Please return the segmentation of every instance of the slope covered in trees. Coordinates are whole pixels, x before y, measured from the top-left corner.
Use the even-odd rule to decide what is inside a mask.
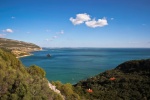
[[[126,62],[121,64],[115,68],[115,69],[104,72],[96,76],[83,81],[81,81],[74,85],[76,93],[78,93],[82,99],[95,100],[93,99],[100,100],[150,100],[150,59],[146,59],[148,60],[135,60]],[[88,90],[90,89],[91,91]]]
[[[14,55],[13,55],[9,52],[4,51],[0,49],[0,100],[62,100],[62,97],[58,94],[54,92],[49,88],[47,79],[45,77],[45,71],[39,67],[34,65],[30,67],[27,68],[23,66],[21,62],[17,59],[16,59]]]
[[[63,84],[59,82],[52,82],[52,84],[56,86],[57,89],[61,91],[61,96],[50,89],[48,85],[48,81],[45,77],[45,71],[41,68],[35,65],[28,67],[26,67],[17,59],[11,53],[0,49],[0,100],[64,100],[62,99],[69,100],[122,100],[150,100],[150,59],[144,60],[135,60],[126,62],[121,64],[115,68],[116,69],[106,71],[100,74],[86,80],[81,81],[74,85],[68,84],[70,83],[64,84]],[[63,98],[62,97],[63,94]]]

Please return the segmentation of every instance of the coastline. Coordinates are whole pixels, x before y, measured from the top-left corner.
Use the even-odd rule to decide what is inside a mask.
[[[41,48],[39,50],[35,49],[37,50],[31,50],[25,53],[29,53],[24,55],[18,56],[15,58],[21,58],[29,56],[32,56],[34,54],[31,54],[31,52],[40,51],[44,50]]]
[[[17,58],[21,58],[29,56],[32,56],[34,54],[28,54],[30,55],[26,55],[15,57]]]

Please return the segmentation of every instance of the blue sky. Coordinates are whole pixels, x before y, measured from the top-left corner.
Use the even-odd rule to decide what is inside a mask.
[[[34,43],[42,47],[113,47],[124,48],[129,47],[136,48],[138,47],[143,48],[150,48],[150,0],[0,0],[0,37],[4,38],[8,38],[18,40]]]

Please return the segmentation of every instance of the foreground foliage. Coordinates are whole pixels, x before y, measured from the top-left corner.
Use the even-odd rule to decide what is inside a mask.
[[[48,85],[48,82],[45,77],[45,71],[39,67],[34,65],[28,68],[25,68],[19,60],[15,58],[16,57],[9,52],[4,51],[0,49],[0,100],[62,100],[61,96],[57,94],[50,89]]]
[[[74,93],[75,89],[70,83],[64,84],[63,84],[59,81],[55,81],[57,82],[52,82],[53,86],[54,84],[58,90],[60,90],[62,95],[64,96],[65,100],[80,100],[80,96],[75,92]]]
[[[62,83],[58,81],[56,82],[52,82],[53,86],[54,84],[58,90],[60,90],[65,100],[119,100],[150,100],[150,59],[146,59],[148,60],[135,60],[126,62],[121,64],[115,68],[116,69],[106,71],[100,74],[86,80],[81,81],[74,85],[68,84],[70,83],[64,84],[62,84]],[[61,96],[53,91],[49,88],[47,79],[45,77],[46,73],[43,69],[35,65],[28,67],[23,66],[21,62],[17,59],[10,52],[5,50],[5,51],[0,49],[0,100],[63,100]]]

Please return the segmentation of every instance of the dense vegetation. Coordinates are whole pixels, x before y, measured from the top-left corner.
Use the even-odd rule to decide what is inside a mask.
[[[141,100],[150,100],[150,59],[146,59],[148,60],[135,60],[126,62],[116,67],[115,69],[107,71],[96,76],[88,79],[84,81],[81,81],[74,85],[74,87],[77,89],[74,91],[80,95],[82,99],[95,100],[93,99],[100,100]],[[91,92],[88,91],[89,88],[93,91]]]
[[[56,93],[49,88],[47,79],[45,77],[46,73],[43,69],[35,65],[28,67],[23,66],[21,62],[17,59],[16,59],[14,55],[9,52],[11,51],[5,51],[0,49],[0,100],[63,100],[63,98],[66,100],[120,100],[150,100],[150,59],[144,60],[135,60],[126,62],[121,64],[115,68],[116,69],[106,71],[100,74],[86,80],[81,81],[74,85],[68,84],[70,83],[64,84],[62,84],[62,83],[58,81],[56,82],[52,82],[53,86],[54,84],[58,90],[60,90],[62,95]]]
[[[19,60],[15,58],[16,57],[9,52],[4,51],[0,49],[0,100],[62,100],[62,97],[51,90],[48,85],[48,82],[45,77],[45,71],[39,67],[34,65],[30,67],[26,68],[25,68]]]
[[[62,95],[64,96],[65,100],[80,100],[80,96],[75,92],[75,88],[69,83],[65,84],[63,84],[59,81],[55,81],[57,82],[52,82],[52,84],[56,86],[58,90],[59,89],[60,90]]]

